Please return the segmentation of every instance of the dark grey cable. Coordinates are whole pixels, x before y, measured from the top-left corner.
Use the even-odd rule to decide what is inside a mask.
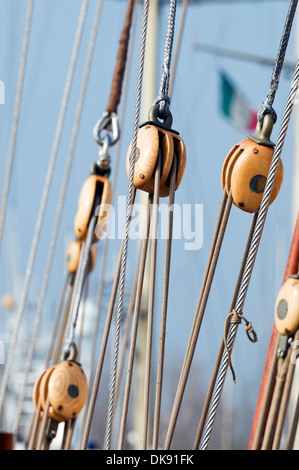
[[[290,35],[292,28],[293,21],[296,11],[298,0],[291,0],[285,23],[277,55],[273,69],[271,78],[270,87],[267,96],[266,100],[262,103],[261,108],[258,114],[258,119],[261,124],[266,114],[271,114],[275,123],[277,119],[276,113],[272,106],[274,101],[276,92],[278,88],[282,69],[284,62],[285,55],[289,40]]]

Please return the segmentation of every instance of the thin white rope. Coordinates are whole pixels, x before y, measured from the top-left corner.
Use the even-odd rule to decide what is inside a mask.
[[[28,49],[29,43],[33,10],[33,0],[29,0],[28,2],[25,27],[19,72],[15,102],[9,149],[6,172],[5,176],[0,216],[0,248],[1,250],[6,215],[13,168],[15,153],[19,120],[25,74],[27,62]]]
[[[103,0],[98,0],[90,39],[88,48],[86,61],[81,88],[74,121],[69,151],[67,157],[65,170],[53,229],[46,266],[43,279],[35,320],[25,372],[25,376],[23,384],[23,388],[19,398],[16,417],[15,428],[15,433],[17,432],[19,425],[31,367],[37,340],[40,322],[46,296],[55,250],[63,209],[73,161],[80,123],[92,62],[99,24],[102,8]]]
[[[2,412],[11,369],[13,361],[20,329],[25,307],[38,246],[50,189],[63,128],[73,79],[81,42],[87,11],[89,0],[83,0],[80,13],[78,25],[69,68],[64,90],[63,98],[58,121],[55,135],[53,147],[48,166],[46,178],[39,211],[29,257],[26,270],[22,292],[16,318],[16,322],[13,336],[9,351],[7,360],[4,371],[0,392],[0,416]]]
[[[147,26],[149,4],[149,0],[144,0],[142,22],[140,46],[139,65],[137,81],[137,85],[134,118],[132,142],[130,160],[129,177],[127,193],[126,211],[125,230],[123,240],[123,244],[121,260],[120,277],[119,286],[118,305],[116,315],[115,333],[113,353],[111,372],[108,407],[107,420],[105,438],[105,449],[109,450],[111,444],[112,424],[114,401],[118,358],[123,305],[128,245],[130,221],[131,217],[131,207],[133,199],[133,183],[137,138],[141,101],[142,82],[144,66]]]

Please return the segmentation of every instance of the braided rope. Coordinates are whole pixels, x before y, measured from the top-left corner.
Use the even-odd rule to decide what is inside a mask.
[[[11,182],[12,173],[15,151],[21,103],[24,81],[26,67],[30,33],[31,27],[33,8],[33,0],[29,0],[28,2],[26,19],[23,43],[17,88],[15,100],[15,105],[11,133],[9,150],[3,191],[0,218],[0,246],[1,248],[4,229],[9,193]]]
[[[159,117],[164,119],[168,116],[169,112],[170,99],[169,95],[170,71],[170,66],[171,60],[174,35],[175,19],[176,15],[176,0],[170,0],[170,4],[169,11],[167,32],[165,44],[164,54],[163,69],[160,84],[159,94],[155,101],[155,105],[159,103]]]
[[[16,323],[12,340],[3,376],[0,392],[0,416],[2,411],[9,379],[10,372],[12,365],[24,311],[37,251],[46,208],[56,161],[59,146],[61,138],[72,84],[80,46],[87,12],[88,0],[84,0],[81,8],[70,65],[66,81],[62,103],[56,130],[53,147],[47,171],[46,179],[43,192],[30,253],[25,275],[22,293],[16,319]]]
[[[258,119],[261,124],[266,114],[271,114],[275,123],[277,119],[276,113],[272,106],[274,101],[276,92],[278,88],[282,69],[292,27],[293,20],[295,15],[298,2],[298,0],[291,0],[285,23],[277,55],[273,69],[270,83],[270,87],[265,101],[262,103],[261,108],[258,114]]]
[[[149,0],[144,0],[143,11],[141,34],[140,48],[139,65],[137,81],[136,99],[133,128],[133,133],[130,160],[129,179],[128,183],[126,209],[125,231],[124,232],[121,261],[119,287],[118,304],[116,315],[115,333],[110,383],[108,409],[105,439],[105,449],[108,450],[111,444],[112,424],[117,368],[121,325],[123,304],[128,246],[129,231],[131,215],[131,207],[133,196],[133,181],[135,161],[138,127],[141,102],[142,80],[143,76],[146,39],[147,25],[149,5]]]
[[[279,133],[268,176],[253,235],[242,279],[241,284],[236,303],[235,310],[239,312],[242,311],[252,272],[258,249],[268,209],[268,205],[275,177],[287,131],[295,99],[299,84],[299,62],[298,60],[295,70],[282,122]],[[201,450],[205,450],[208,446],[216,416],[224,383],[225,378],[229,363],[229,357],[226,349],[223,356],[214,391],[209,412],[205,426],[201,446]],[[232,350],[238,327],[238,324],[234,323],[230,327],[227,340],[227,344],[228,352]]]

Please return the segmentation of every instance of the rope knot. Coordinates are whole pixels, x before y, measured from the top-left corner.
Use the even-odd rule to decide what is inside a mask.
[[[262,125],[265,115],[270,114],[272,117],[275,124],[277,120],[277,115],[274,109],[270,103],[265,100],[262,104],[260,109],[258,113],[258,120]]]
[[[165,119],[168,117],[170,104],[171,101],[169,96],[167,95],[160,95],[155,99],[154,104],[159,104],[159,110],[158,117],[162,118],[160,119]]]
[[[245,329],[248,339],[253,343],[257,342],[258,338],[256,333],[253,327],[251,322],[244,317],[242,312],[238,312],[233,309],[228,315],[226,319],[224,331],[223,336],[223,340],[225,348],[227,353],[229,364],[232,374],[234,382],[236,382],[236,378],[234,370],[231,359],[231,352],[229,349],[227,342],[227,337],[229,329],[230,324],[241,324],[242,320],[245,322]]]

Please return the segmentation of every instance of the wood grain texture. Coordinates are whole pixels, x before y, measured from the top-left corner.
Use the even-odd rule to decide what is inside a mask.
[[[88,391],[87,379],[80,365],[73,361],[65,361],[56,366],[49,378],[48,392],[51,405],[55,414],[66,420],[76,417],[78,415],[85,404],[87,399]]]
[[[77,210],[74,223],[74,229],[76,237],[80,240],[85,240],[87,235],[89,222],[91,217],[92,210],[94,206],[96,195],[101,193],[101,203],[97,213],[98,217],[98,223],[100,227],[94,237],[93,242],[98,242],[105,227],[108,208],[112,200],[112,191],[111,184],[108,178],[97,175],[91,175],[83,184],[79,197]]]
[[[274,148],[259,145],[249,139],[249,143],[236,161],[233,168],[231,176],[231,190],[234,204],[243,210],[250,213],[254,213],[258,211],[262,200],[264,189],[272,160]],[[280,190],[283,178],[283,167],[280,159],[275,178],[272,191],[270,196],[269,205],[275,200]]]
[[[176,190],[179,186],[183,177],[186,165],[186,149],[183,141],[178,134],[153,125],[148,124],[140,128],[137,135],[136,152],[136,159],[135,163],[133,184],[135,188],[142,190],[151,194],[154,192],[154,174],[159,152],[161,152],[161,160],[160,197],[167,197],[169,194],[169,183],[170,173],[173,161],[173,155],[176,154],[177,158],[177,169]],[[127,174],[129,177],[130,159],[132,145],[130,144],[127,154],[126,167]]]
[[[82,242],[78,240],[75,240],[70,243],[66,253],[66,266],[69,273],[76,273],[79,265],[80,257],[81,252]]]
[[[278,331],[282,335],[293,335],[299,326],[299,280],[292,278],[288,278],[284,283],[280,290],[276,300],[275,309],[275,325]]]

